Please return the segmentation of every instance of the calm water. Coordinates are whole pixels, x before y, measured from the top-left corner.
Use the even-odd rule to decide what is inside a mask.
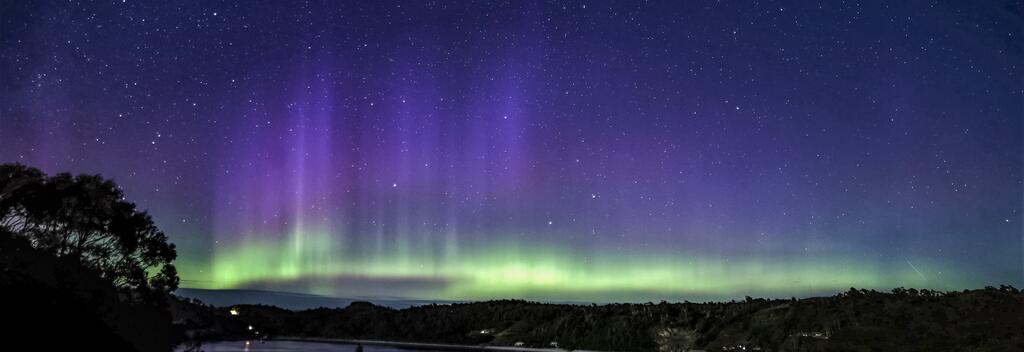
[[[259,352],[288,352],[295,351],[318,352],[353,352],[357,346],[353,345],[312,342],[286,341],[268,341],[264,342],[252,341],[247,344],[245,341],[226,341],[220,342],[206,343],[202,345],[202,351],[215,352],[240,352],[244,351]],[[389,347],[364,345],[363,352],[409,352],[413,350],[400,349]],[[432,352],[424,350],[415,350],[421,352]],[[178,351],[183,350],[179,347]]]

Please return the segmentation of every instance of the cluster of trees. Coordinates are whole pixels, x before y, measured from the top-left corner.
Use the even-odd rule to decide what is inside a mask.
[[[553,341],[563,348],[582,348],[600,350],[655,350],[656,345],[649,332],[656,326],[678,318],[685,308],[675,305],[646,306],[623,304],[594,306],[545,304],[516,300],[494,301],[445,305],[427,305],[398,310],[365,302],[357,302],[345,308],[320,308],[295,312],[271,306],[255,305],[238,306],[240,317],[264,333],[276,336],[292,336],[430,342],[472,345],[482,344],[501,345],[513,345],[519,342],[532,347],[550,347]]]
[[[37,169],[18,164],[1,164],[0,169],[0,280],[0,291],[10,295],[1,301],[8,322],[16,322],[9,335],[29,340],[43,350],[70,346],[80,348],[92,346],[130,350],[165,351],[173,347],[176,335],[172,327],[167,302],[170,292],[177,288],[179,279],[172,263],[176,256],[175,249],[146,213],[138,210],[134,204],[125,200],[123,193],[114,183],[99,176],[60,174],[49,177]]]
[[[810,339],[803,344],[806,350],[850,350],[866,345],[879,350],[961,350],[994,351],[1024,350],[1024,311],[1024,294],[1011,286],[1003,286],[998,289],[989,286],[984,289],[950,292],[896,288],[889,293],[870,290],[852,290],[829,299],[823,299],[794,306],[795,326],[805,330],[815,326],[828,338]]]
[[[891,292],[855,289],[830,297],[774,300],[758,299],[717,303],[684,303],[585,305],[546,304],[516,300],[509,300],[443,305],[428,305],[398,310],[362,302],[338,309],[321,308],[301,311],[292,311],[270,306],[257,305],[235,306],[240,318],[266,334],[323,338],[368,339],[461,344],[513,345],[522,341],[527,347],[549,347],[552,342],[569,349],[628,351],[743,350],[826,351],[873,350],[929,351],[934,350],[1024,350],[1024,294],[1008,285],[1000,288],[949,292],[897,288]]]

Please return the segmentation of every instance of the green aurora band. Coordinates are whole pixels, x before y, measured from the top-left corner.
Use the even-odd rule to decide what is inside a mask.
[[[285,241],[275,241],[257,236],[238,245],[221,247],[212,258],[211,271],[204,272],[191,265],[183,265],[184,276],[202,284],[188,286],[214,289],[303,287],[304,292],[329,296],[373,295],[386,291],[385,287],[363,287],[341,283],[334,279],[356,278],[384,285],[403,281],[437,283],[410,290],[408,284],[394,294],[410,298],[465,300],[515,298],[604,302],[623,301],[702,299],[727,299],[753,294],[775,297],[803,296],[844,290],[850,287],[885,289],[902,286],[954,289],[960,285],[959,275],[927,261],[919,262],[902,270],[852,257],[847,258],[807,256],[769,260],[751,257],[743,260],[727,259],[690,253],[645,253],[637,251],[604,251],[582,256],[567,248],[547,245],[526,246],[513,243],[474,248],[445,247],[444,251],[389,250],[369,256],[342,256],[341,244],[324,231],[290,236]],[[916,268],[940,275],[942,280],[927,280]]]

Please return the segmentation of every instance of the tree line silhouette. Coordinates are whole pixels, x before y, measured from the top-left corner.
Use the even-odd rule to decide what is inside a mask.
[[[125,199],[120,189],[111,181],[96,175],[73,175],[66,173],[48,176],[37,169],[18,164],[1,164],[0,169],[0,288],[6,295],[2,300],[6,320],[14,324],[5,331],[39,349],[102,347],[108,350],[168,351],[177,341],[167,304],[169,294],[178,287],[179,278],[172,262],[176,256],[175,248],[154,224],[150,216]]]
[[[702,303],[667,303],[585,305],[555,304],[510,300],[423,306],[395,309],[358,301],[345,308],[323,308],[295,311],[264,305],[242,305],[231,307],[240,315],[232,317],[255,327],[263,336],[381,340],[477,345],[551,347],[554,341],[560,348],[613,351],[761,350],[768,351],[933,351],[937,350],[1016,351],[1024,350],[1024,295],[1013,286],[951,292],[897,288],[888,293],[854,288],[834,296],[799,299],[748,299],[741,301]],[[227,317],[227,308],[209,308],[208,313]]]

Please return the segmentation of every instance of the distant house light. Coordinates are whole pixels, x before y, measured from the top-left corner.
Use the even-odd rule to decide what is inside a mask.
[[[253,326],[251,325],[249,325],[248,328],[248,330],[253,330]]]
[[[232,307],[229,311],[230,315],[236,316],[240,314],[239,310],[236,308]]]

